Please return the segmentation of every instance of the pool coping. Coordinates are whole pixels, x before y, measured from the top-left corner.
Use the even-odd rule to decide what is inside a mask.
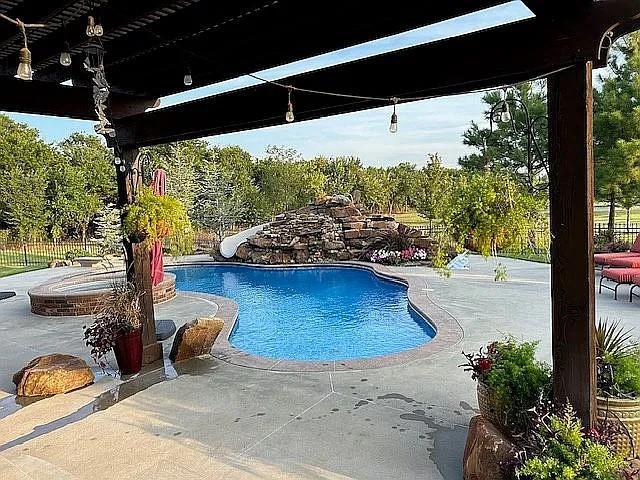
[[[236,302],[228,298],[200,292],[184,291],[179,292],[213,301],[219,307],[216,316],[224,321],[224,327],[213,346],[211,353],[217,359],[238,366],[281,372],[332,372],[362,370],[404,365],[427,358],[456,345],[464,338],[464,332],[457,320],[448,312],[437,304],[429,297],[426,279],[393,271],[383,265],[352,261],[305,264],[266,265],[235,262],[220,262],[203,259],[182,261],[170,264],[166,266],[229,265],[276,269],[281,268],[318,268],[329,267],[356,268],[366,270],[383,279],[406,285],[409,305],[433,328],[436,334],[430,341],[420,346],[395,353],[362,359],[318,361],[310,361],[277,359],[251,354],[235,347],[229,341],[238,317],[238,306]]]

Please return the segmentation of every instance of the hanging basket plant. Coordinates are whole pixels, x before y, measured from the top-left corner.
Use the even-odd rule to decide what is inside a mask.
[[[151,189],[144,186],[133,203],[125,208],[123,226],[124,233],[132,242],[142,243],[148,248],[156,242],[170,238],[180,244],[181,240],[192,235],[192,227],[185,208],[179,200],[169,195],[154,195]]]

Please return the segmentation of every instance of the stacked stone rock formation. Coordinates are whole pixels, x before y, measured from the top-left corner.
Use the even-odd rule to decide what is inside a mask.
[[[434,240],[422,236],[421,232],[398,223],[392,217],[374,214],[365,215],[349,198],[343,195],[334,195],[318,201],[306,207],[279,215],[261,231],[251,237],[237,249],[235,259],[242,262],[266,264],[311,263],[335,260],[348,260],[359,259],[375,239],[391,231],[397,231],[411,237],[414,246],[432,252],[435,244]]]

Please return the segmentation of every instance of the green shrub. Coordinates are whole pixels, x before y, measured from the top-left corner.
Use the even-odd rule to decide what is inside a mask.
[[[123,225],[123,233],[133,241],[143,242],[150,247],[154,242],[170,238],[173,245],[179,245],[187,251],[188,240],[193,238],[192,229],[186,210],[180,201],[169,195],[154,195],[150,188],[144,187],[136,197],[134,203],[126,207]]]
[[[622,456],[612,453],[607,447],[588,438],[583,432],[580,420],[576,418],[573,409],[569,406],[559,413],[541,417],[538,422],[534,445],[532,454],[516,472],[517,478],[525,480],[619,480],[619,472],[627,465]]]
[[[508,338],[503,341],[494,343],[495,354],[492,366],[486,375],[484,380],[494,391],[497,399],[503,409],[506,416],[506,423],[513,432],[520,432],[526,430],[529,423],[527,411],[533,407],[539,401],[540,397],[548,395],[551,384],[551,375],[549,366],[535,359],[535,353],[539,342],[518,342],[512,338]]]

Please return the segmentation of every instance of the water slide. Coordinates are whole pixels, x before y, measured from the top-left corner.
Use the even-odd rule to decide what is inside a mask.
[[[230,258],[234,256],[239,246],[247,240],[248,238],[262,230],[267,224],[263,224],[248,229],[231,236],[224,238],[220,244],[219,249],[222,256],[226,258]]]

